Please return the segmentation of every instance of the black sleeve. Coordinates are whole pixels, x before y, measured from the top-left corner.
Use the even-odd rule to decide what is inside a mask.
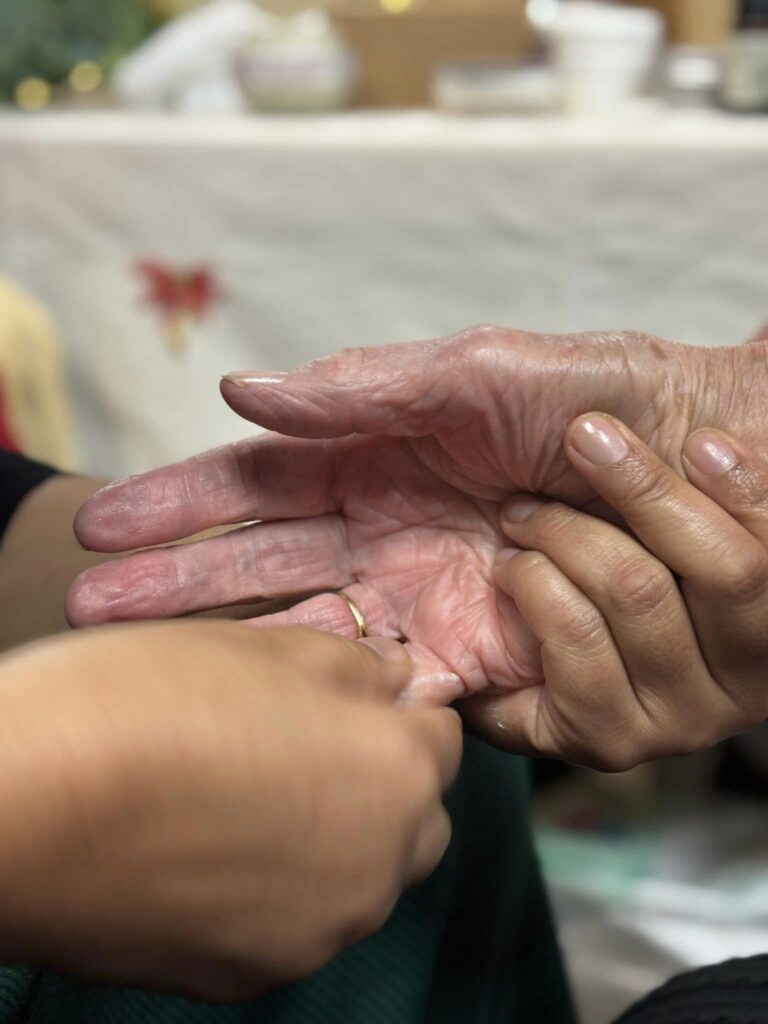
[[[17,454],[0,449],[0,538],[4,533],[7,526],[17,507],[30,491],[57,472],[52,468]]]
[[[616,1024],[764,1024],[768,1019],[768,955],[760,955],[752,958],[736,959],[717,965],[703,968],[678,976],[648,996],[619,1018]]]

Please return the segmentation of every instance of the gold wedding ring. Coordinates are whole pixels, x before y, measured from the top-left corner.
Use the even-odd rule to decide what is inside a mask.
[[[356,639],[359,640],[368,636],[368,633],[364,616],[359,608],[353,600],[348,595],[341,591],[338,591],[337,594],[347,605],[355,622],[357,629]]]

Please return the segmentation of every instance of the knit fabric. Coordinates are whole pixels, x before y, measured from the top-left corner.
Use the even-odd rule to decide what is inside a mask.
[[[637,1004],[621,1017],[616,1024],[768,1024],[768,956],[761,955],[753,958],[732,960],[721,964],[707,967],[676,977]]]
[[[531,847],[527,821],[528,785],[524,762],[469,740],[461,776],[449,795],[449,808],[454,824],[454,839],[437,873],[425,884],[405,894],[385,928],[374,937],[350,949],[314,976],[245,1004],[216,1006],[148,992],[99,986],[49,972],[18,968],[0,969],[0,1024],[434,1024],[574,1024],[569,999],[546,902]]]

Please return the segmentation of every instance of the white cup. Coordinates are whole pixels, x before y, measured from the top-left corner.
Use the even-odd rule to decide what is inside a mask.
[[[663,18],[657,11],[645,8],[627,7],[590,0],[566,0],[560,7],[557,15],[546,28],[561,86],[563,102],[568,111],[583,113],[597,113],[611,110],[641,93],[648,82],[659,56],[664,26]]]

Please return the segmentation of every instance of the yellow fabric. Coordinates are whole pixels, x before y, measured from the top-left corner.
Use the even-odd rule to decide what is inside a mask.
[[[71,413],[67,397],[60,349],[52,321],[46,311],[39,303],[8,279],[0,275],[0,382],[7,421],[24,454],[66,470],[74,469],[77,463]]]

